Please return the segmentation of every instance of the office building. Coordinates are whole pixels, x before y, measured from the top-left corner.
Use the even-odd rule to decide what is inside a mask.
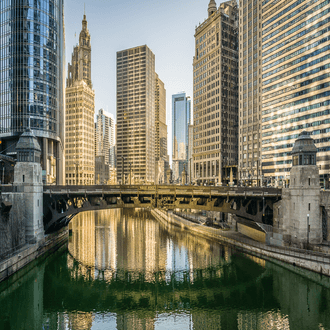
[[[261,79],[262,67],[262,55],[261,51],[262,25],[261,27],[262,15],[262,0],[240,0],[239,5],[239,17],[240,21],[239,26],[239,88],[239,163],[239,183],[243,185],[260,185],[262,180],[261,161],[261,123],[262,83]]]
[[[166,91],[163,82],[159,78],[156,73],[156,78],[155,101],[155,114],[156,136],[156,147],[155,145],[156,160],[163,159],[168,160],[167,145],[167,136],[166,113]]]
[[[155,135],[156,133],[155,140],[155,183],[166,183],[166,172],[169,167],[169,158],[167,150],[167,136],[166,113],[166,91],[164,85],[156,73],[155,102],[155,124],[156,128]]]
[[[156,80],[155,69],[155,57],[151,50],[145,45],[117,52],[117,139],[117,179],[118,183],[153,183],[155,180],[155,84]]]
[[[304,130],[312,136],[318,149],[317,160],[323,184],[327,185],[329,180],[330,156],[330,118],[329,114],[330,76],[330,57],[329,53],[330,45],[330,21],[329,16],[330,4],[326,2],[313,1],[309,2],[293,1],[282,1],[275,2],[267,0],[262,3],[263,20],[262,43],[263,64],[262,69],[262,158],[263,173],[269,183],[278,184],[288,183],[292,164],[290,152],[297,137]]]
[[[193,111],[194,129],[193,162],[194,180],[200,184],[233,184],[237,182],[238,141],[238,10],[235,1],[229,1],[222,3],[218,9],[215,2],[211,0],[208,7],[208,18],[195,28],[195,55],[193,60],[194,104]]]
[[[3,153],[16,158],[16,145],[21,134],[30,126],[41,148],[41,164],[43,171],[43,182],[50,184],[64,184],[64,88],[63,64],[64,54],[64,27],[63,0],[56,1],[46,0],[41,2],[2,1],[0,21],[1,40],[0,49],[1,53],[0,62],[1,99],[0,108],[0,137],[2,141],[0,149]]]
[[[185,167],[187,172],[188,166],[188,142],[189,126],[191,122],[191,101],[189,96],[187,97],[185,92],[172,95],[172,158],[173,180],[175,182],[181,182],[182,178],[182,172]]]
[[[91,44],[90,35],[87,26],[86,16],[84,14],[82,22],[82,29],[79,36],[79,45],[74,47],[71,64],[68,65],[68,74],[66,92],[66,123],[65,127],[66,135],[65,149],[66,159],[66,183],[70,185],[91,185],[95,183],[95,150],[94,152],[95,144],[94,103],[95,94],[92,88],[91,75]]]
[[[105,163],[114,168],[114,160],[113,147],[115,144],[115,126],[114,119],[112,115],[107,113],[102,109],[100,109],[97,115],[96,123],[95,128],[95,136],[96,140],[95,149],[95,156],[104,156]]]
[[[188,166],[187,171],[188,179],[187,183],[192,183],[193,181],[193,124],[190,124],[188,128]]]

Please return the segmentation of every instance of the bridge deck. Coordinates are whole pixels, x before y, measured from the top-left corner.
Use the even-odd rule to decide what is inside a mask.
[[[282,195],[282,190],[277,188],[251,187],[225,187],[203,186],[189,186],[167,185],[92,185],[90,186],[44,186],[44,194],[56,195],[60,194],[81,195],[93,195],[97,196],[102,195],[120,195],[122,194],[135,196],[143,194],[144,195],[173,196],[173,195],[185,197],[186,196],[206,197],[210,196],[214,197],[219,196],[251,196],[260,197],[264,196],[271,197],[278,197]]]

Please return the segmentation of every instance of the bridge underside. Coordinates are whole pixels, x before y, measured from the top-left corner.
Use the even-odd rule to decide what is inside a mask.
[[[188,197],[186,192],[182,194],[178,193],[150,193],[146,192],[134,193],[133,191],[124,193],[103,193],[86,194],[86,192],[64,193],[48,193],[44,194],[44,225],[46,233],[57,230],[67,225],[75,215],[81,212],[95,210],[121,208],[154,208],[156,207],[170,209],[189,209],[230,213],[253,221],[272,225],[273,221],[273,205],[279,198],[275,196],[265,196],[260,195],[256,196],[248,196],[245,194],[232,196],[228,193],[221,196],[191,194]]]

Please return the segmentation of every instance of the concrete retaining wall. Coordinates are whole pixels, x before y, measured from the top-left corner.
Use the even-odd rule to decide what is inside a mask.
[[[56,233],[47,236],[41,241],[37,243],[32,245],[28,245],[15,253],[13,256],[1,262],[0,263],[0,282],[8,278],[23,268],[36,259],[41,257],[45,257],[51,253],[55,251],[68,241],[68,229],[63,229]]]
[[[259,242],[265,243],[266,241],[266,235],[265,233],[240,223],[237,223],[238,232],[242,233],[242,234],[255,240]]]
[[[283,249],[266,245],[261,243],[255,242],[257,246],[245,243],[225,236],[221,230],[194,224],[177,216],[174,215],[170,212],[167,213],[158,209],[154,209],[150,211],[155,218],[163,222],[165,221],[194,233],[207,237],[216,239],[221,242],[229,244],[233,246],[237,249],[269,260],[276,259],[292,265],[296,267],[300,267],[323,275],[330,276],[330,256],[326,255],[322,256],[317,256],[307,253],[303,253],[293,250]]]

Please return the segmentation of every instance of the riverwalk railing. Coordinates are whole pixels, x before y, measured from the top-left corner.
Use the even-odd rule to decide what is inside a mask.
[[[31,245],[35,243],[35,239],[33,239],[29,241],[19,245],[13,248],[9,249],[4,252],[0,254],[0,262],[10,258],[16,254],[21,250],[23,250],[27,248]]]
[[[314,251],[306,249],[302,249],[293,247],[268,245],[264,243],[253,240],[254,239],[247,238],[243,235],[237,232],[230,231],[226,231],[221,229],[210,227],[195,223],[192,223],[191,226],[195,229],[199,227],[203,228],[203,231],[208,233],[210,237],[214,238],[228,244],[240,249],[245,250],[244,245],[248,245],[248,246],[272,253],[276,253],[288,257],[298,258],[306,260],[330,265],[330,254]],[[162,211],[158,209],[153,209],[160,217],[169,216],[174,212],[168,212]],[[251,249],[248,250],[251,252]],[[257,251],[254,252],[258,253]]]

